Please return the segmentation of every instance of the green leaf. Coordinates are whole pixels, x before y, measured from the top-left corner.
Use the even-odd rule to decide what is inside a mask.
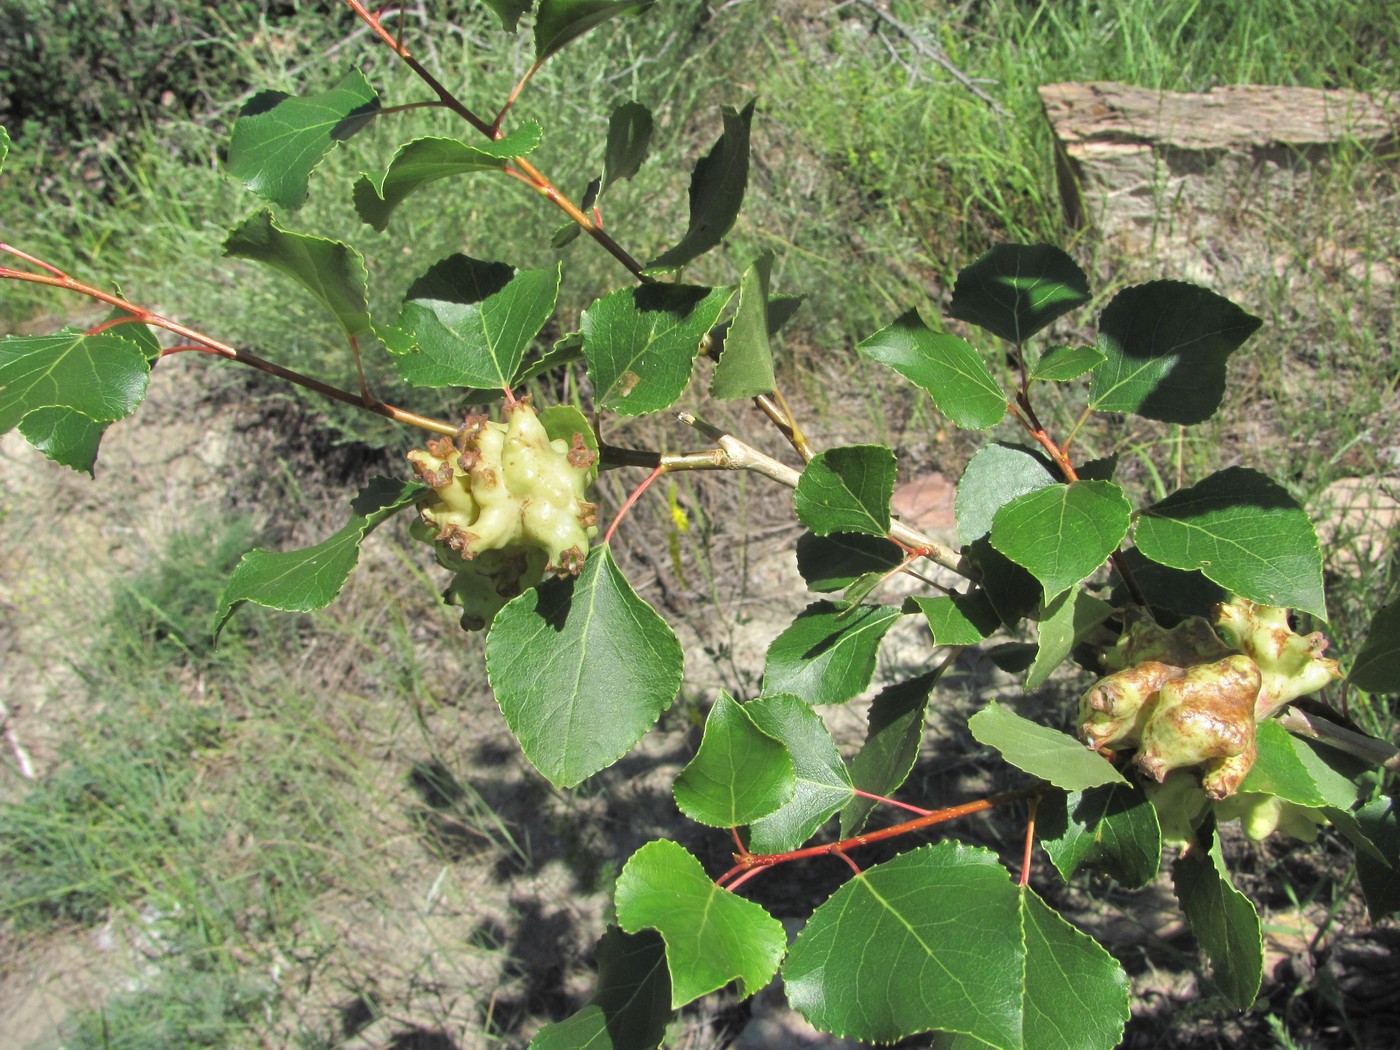
[[[583,339],[581,333],[569,333],[557,341],[537,359],[527,365],[517,377],[513,385],[518,387],[554,368],[582,358]]]
[[[889,797],[905,782],[918,756],[924,733],[925,715],[931,692],[942,671],[934,670],[906,681],[891,684],[874,697],[867,714],[867,732],[862,748],[851,760],[851,776],[854,787],[870,794]],[[877,804],[875,800],[858,796],[851,799],[841,812],[840,831],[842,838],[850,837],[861,829]]]
[[[542,62],[571,42],[597,26],[616,17],[635,15],[654,5],[654,0],[540,0],[536,15],[534,34],[536,63]]]
[[[1294,608],[1326,618],[1319,542],[1306,513],[1283,488],[1259,472],[1236,466],[1211,475],[1191,488],[1180,490],[1142,512],[1133,535],[1138,548],[1149,558],[1177,569],[1198,570],[1230,592],[1267,606]]]
[[[1089,407],[1101,412],[1129,412],[1165,422],[1191,424],[1210,418],[1218,407],[1224,391],[1227,359],[1262,323],[1225,298],[1203,288],[1179,282],[1162,280],[1124,289],[1107,306],[1100,319],[1098,344],[1106,359],[1092,370]]]
[[[696,755],[675,780],[673,792],[678,808],[693,821],[713,827],[733,827],[745,825],[775,812],[793,797],[796,787],[793,763],[783,744],[756,725],[741,705],[722,692],[708,715],[702,740]]]
[[[500,390],[513,385],[529,344],[553,314],[561,275],[559,267],[519,272],[504,263],[483,262],[458,253],[435,264],[410,286],[396,326],[413,340],[410,347],[391,346],[396,366],[406,382],[429,387],[464,386]]]
[[[1335,804],[1322,794],[1307,765],[1299,755],[1300,742],[1274,720],[1266,720],[1258,726],[1256,736],[1258,754],[1248,773],[1239,786],[1238,791],[1274,795],[1301,806],[1313,808]]]
[[[1232,885],[1225,867],[1218,836],[1212,834],[1210,848],[1205,856],[1198,849],[1182,857],[1173,865],[1173,879],[1177,896],[1188,923],[1211,965],[1214,984],[1225,998],[1238,1009],[1243,1010],[1253,1005],[1262,981],[1263,957],[1261,925],[1253,904]]]
[[[356,211],[362,221],[379,231],[385,230],[393,210],[407,197],[433,181],[462,174],[503,169],[511,159],[527,154],[538,145],[541,137],[540,124],[528,122],[500,140],[476,145],[445,137],[423,137],[405,144],[398,149],[383,176],[376,179],[363,173],[355,184],[353,194]]]
[[[1357,823],[1377,851],[1390,862],[1385,864],[1365,850],[1356,855],[1357,872],[1371,921],[1378,922],[1400,910],[1400,825],[1397,821],[1394,798],[1382,797],[1370,802],[1355,814]]]
[[[1041,609],[1038,625],[1038,644],[1036,654],[1025,681],[1025,688],[1029,691],[1041,686],[1082,641],[1115,612],[1114,606],[1088,594],[1082,589],[1071,587]]]
[[[822,600],[809,606],[772,643],[767,651],[762,694],[793,693],[812,706],[847,701],[865,689],[873,676],[877,652],[884,635],[900,616],[899,610],[885,606],[859,606],[854,610]]]
[[[73,330],[38,336],[7,336],[0,340],[0,434],[7,433],[36,411],[59,409],[76,413],[95,423],[110,423],[132,414],[144,398],[149,380],[149,361],[140,343],[111,329],[92,336]],[[48,412],[37,421],[34,429],[42,434],[56,417]]]
[[[982,538],[965,547],[965,554],[978,573],[980,587],[1004,625],[1014,628],[1043,605],[1043,585],[1025,569],[1012,561],[992,547],[988,539]],[[1035,658],[1036,646],[1026,645],[1027,657],[1018,670],[1027,670]]]
[[[487,640],[486,661],[488,677],[507,722],[528,759],[553,785],[569,788],[616,761],[632,748],[672,703],[680,687],[683,665],[682,647],[665,621],[634,593],[606,547],[594,547],[578,577],[552,580],[511,600],[495,617]]]
[[[756,904],[716,886],[691,854],[673,841],[657,840],[642,846],[628,861],[618,879],[614,898],[619,926],[632,934],[647,928],[658,930],[665,942],[672,989],[671,1007],[676,1008],[737,980],[741,997],[752,995],[766,985],[776,973],[786,948],[786,936],[781,923]]]
[[[1052,347],[1029,366],[1028,379],[1032,381],[1067,381],[1072,380],[1090,371],[1106,358],[1104,352],[1096,347],[1085,345]]]
[[[517,32],[520,16],[529,11],[534,0],[484,0],[485,4],[494,12],[501,21],[503,29],[509,32]]]
[[[315,236],[286,231],[277,226],[270,211],[263,211],[250,216],[230,233],[222,246],[225,255],[259,262],[285,274],[303,286],[330,311],[350,339],[357,339],[371,332],[367,295],[367,276],[363,256],[343,243]]]
[[[1231,601],[1229,592],[1204,576],[1201,572],[1174,569],[1147,558],[1136,546],[1124,549],[1120,554],[1152,609],[1166,611],[1178,617],[1209,616],[1215,605]],[[1120,607],[1133,600],[1119,579],[1112,598]]]
[[[748,848],[755,853],[774,853],[798,848],[823,824],[853,797],[851,777],[821,717],[799,698],[786,693],[758,698],[744,705],[743,709],[760,729],[783,744],[790,756],[796,779],[796,789],[792,797],[778,810],[752,823],[749,829]]]
[[[1056,480],[1047,462],[1038,454],[1021,446],[992,444],[979,450],[971,457],[958,483],[955,503],[958,537],[963,545],[969,544],[990,533],[997,510],[1016,497],[1055,484]]]
[[[958,274],[948,314],[954,317],[972,323],[1012,343],[1021,343],[1065,313],[1089,301],[1090,297],[1086,276],[1073,259],[1059,248],[1048,245],[1007,244],[994,247]]]
[[[20,420],[17,430],[35,448],[53,461],[93,475],[100,444],[108,424],[96,422],[81,414],[66,408],[41,408],[29,413]]]
[[[582,315],[583,350],[599,406],[628,417],[664,410],[677,400],[689,382],[702,337],[712,328],[736,290],[732,287],[713,288],[668,284],[652,284],[616,291],[591,304]]]
[[[932,632],[934,645],[976,645],[996,631],[1002,624],[984,591],[977,589],[968,594],[955,593],[931,598],[915,597],[909,600],[926,618]]]
[[[1043,584],[1047,601],[1094,572],[1115,550],[1128,532],[1132,509],[1121,489],[1111,482],[1078,481],[1068,485],[1049,486],[1017,497],[997,510],[989,538],[993,547],[1032,573]]]
[[[1381,606],[1373,616],[1365,642],[1353,661],[1347,682],[1358,688],[1374,693],[1400,693],[1400,599]]]
[[[600,192],[604,192],[616,182],[635,176],[646,158],[653,130],[653,118],[647,107],[637,102],[627,102],[615,108],[610,115]]]
[[[1036,815],[1038,839],[1054,865],[1066,882],[1081,866],[1104,872],[1126,888],[1140,888],[1156,878],[1162,851],[1161,835],[1155,809],[1144,793],[1130,785],[1111,784],[1066,794],[1054,793],[1043,798]]]
[[[0,125],[0,173],[2,173],[11,147],[12,141],[10,136],[5,126]]]
[[[827,536],[839,532],[885,536],[890,530],[890,504],[896,473],[896,459],[891,449],[877,445],[859,445],[833,448],[817,454],[804,468],[794,495],[794,506],[799,521],[818,536]]]
[[[658,933],[648,930],[629,935],[614,927],[609,927],[597,944],[596,952],[598,971],[597,987],[589,1003],[566,1020],[544,1026],[529,1045],[530,1050],[651,1050],[661,1044],[671,1015],[671,989],[664,942]]]
[[[413,504],[426,488],[419,483],[380,477],[363,487],[351,503],[352,516],[338,532],[312,547],[283,552],[255,549],[241,557],[221,598],[213,631],[216,638],[238,606],[247,601],[284,612],[308,612],[328,606],[338,595],[358,561],[361,544],[370,531],[395,514]]]
[[[692,175],[689,192],[690,220],[688,230],[679,243],[647,264],[647,271],[653,273],[676,270],[719,244],[732,227],[738,215],[746,189],[749,163],[749,134],[755,101],[750,101],[741,112],[722,106],[724,131],[709,153],[698,161]]]
[[[74,409],[56,406],[39,408],[29,412],[19,421],[17,429],[30,444],[54,462],[93,475],[100,442],[110,422],[100,422]],[[128,322],[120,325],[120,335],[138,346],[144,355],[148,368],[159,358],[162,348],[149,328],[139,323]],[[108,320],[131,317],[128,311],[115,307],[108,316]]]
[[[1081,742],[1065,733],[1031,721],[993,701],[969,720],[968,726],[972,736],[980,742],[997,750],[1008,763],[1032,775],[1069,791],[1078,791],[1109,784],[1129,783],[1105,757],[1089,749]]]
[[[991,851],[946,842],[916,849],[856,875],[815,911],[790,951],[782,972],[790,1003],[819,1029],[862,1041],[891,1042],[927,1030],[966,1034],[993,1047],[1022,1050],[1069,1045],[1109,1049],[1120,1039],[1128,1014],[1128,983],[1120,967],[1101,947],[1060,918],[1029,890],[1016,887]]]
[[[886,365],[928,393],[940,411],[960,428],[985,429],[998,424],[1005,414],[1008,399],[984,364],[978,351],[965,341],[953,335],[935,333],[923,322],[916,310],[910,310],[888,326],[858,344],[857,350],[874,360]]]
[[[728,328],[710,386],[710,395],[718,400],[732,400],[751,397],[772,392],[776,385],[769,335],[769,280],[773,259],[772,253],[764,253],[757,258],[744,273],[739,286],[739,302],[735,316]]]
[[[807,531],[798,540],[796,547],[798,570],[811,591],[826,592],[842,590],[870,572],[883,573],[901,564],[904,559],[903,553],[897,545],[885,538],[851,533],[838,533],[823,538]]]
[[[381,105],[374,89],[358,69],[350,69],[332,90],[299,98],[277,91],[262,91],[243,106],[233,128],[225,165],[231,175],[243,182],[249,190],[282,207],[295,210],[307,199],[309,174],[338,142],[344,141],[368,125],[378,113]]]

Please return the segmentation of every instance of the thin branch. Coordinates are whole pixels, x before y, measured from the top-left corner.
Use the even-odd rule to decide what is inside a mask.
[[[404,424],[447,435],[456,434],[457,426],[377,401],[366,402],[361,394],[348,391],[276,364],[247,351],[243,351],[198,331],[67,276],[53,276],[0,267],[0,280],[11,279],[51,286],[77,293],[126,311],[133,321],[166,330],[194,344],[172,348],[172,352],[195,348],[254,368],[330,398]],[[7,246],[0,244],[0,249],[23,255]]]
[[[859,5],[872,13],[906,38],[917,53],[934,62],[946,71],[966,89],[986,104],[1000,116],[1005,117],[1011,115],[994,98],[979,88],[974,80],[953,63],[942,50],[930,44],[913,29],[886,12],[868,0],[853,0]]]
[[[1296,707],[1291,707],[1276,720],[1286,729],[1298,735],[1307,737],[1356,757],[1370,764],[1394,771],[1400,770],[1400,750],[1386,742],[1348,729],[1321,717],[1310,715]]]
[[[683,467],[673,466],[668,469],[713,469],[753,471],[789,488],[796,488],[801,476],[801,472],[763,453],[742,441],[686,412],[677,414],[680,420],[716,442],[717,448],[692,464]],[[890,538],[904,545],[926,551],[928,558],[941,566],[970,580],[976,578],[976,572],[959,553],[901,522],[891,522]]]

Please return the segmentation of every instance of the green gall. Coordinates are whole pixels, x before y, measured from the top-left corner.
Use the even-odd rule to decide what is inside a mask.
[[[1317,691],[1342,675],[1337,661],[1321,656],[1329,643],[1319,631],[1303,637],[1290,628],[1286,609],[1261,606],[1240,597],[1229,602],[1216,607],[1215,616],[1218,631],[1235,649],[1251,657],[1259,667],[1263,678],[1256,709],[1256,719],[1261,720],[1275,713],[1296,698]]]
[[[1170,773],[1160,782],[1149,780],[1141,784],[1156,813],[1164,845],[1188,848],[1196,844],[1195,830],[1210,808],[1210,802],[1201,787],[1198,779],[1191,771],[1180,770]]]
[[[1162,628],[1146,610],[1131,606],[1124,614],[1125,627],[1116,644],[1102,655],[1105,669],[1111,672],[1122,671],[1148,661],[1154,661],[1179,667],[1215,661],[1229,655],[1231,651],[1222,641],[1208,621],[1200,617],[1189,617],[1171,629]]]
[[[1319,809],[1304,807],[1270,794],[1248,792],[1236,794],[1216,804],[1215,813],[1217,820],[1222,823],[1238,818],[1244,834],[1253,841],[1261,842],[1276,832],[1306,843],[1315,841],[1320,827],[1329,822]]]
[[[1153,660],[1149,660],[1105,677],[1083,695],[1080,702],[1079,716],[1081,738],[1094,749],[1135,747],[1141,742],[1141,733],[1160,690],[1165,683],[1184,674],[1184,669]]]
[[[479,415],[470,417],[452,438],[434,438],[407,456],[418,478],[434,490],[419,503],[420,522],[413,535],[435,545],[439,562],[455,574],[443,599],[463,608],[462,625],[469,630],[485,628],[505,602],[543,581],[549,574],[578,575],[596,530],[596,506],[585,498],[596,458],[580,434],[571,442],[549,438],[527,397],[507,404],[503,423]]]
[[[1165,682],[1142,731],[1142,745],[1134,761],[1145,774],[1160,782],[1173,770],[1206,764],[1211,783],[1204,785],[1208,794],[1218,799],[1232,793],[1252,763],[1256,750],[1254,708],[1261,680],[1260,671],[1249,658],[1238,654],[1212,663],[1189,667],[1181,677]],[[1241,759],[1232,763],[1219,760]]]

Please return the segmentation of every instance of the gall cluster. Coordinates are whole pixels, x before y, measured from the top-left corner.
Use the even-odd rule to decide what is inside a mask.
[[[1299,635],[1289,627],[1286,611],[1239,599],[1217,606],[1211,620],[1192,616],[1171,629],[1163,629],[1147,613],[1132,614],[1117,644],[1103,656],[1108,672],[1080,700],[1079,723],[1080,736],[1095,750],[1137,750],[1132,763],[1144,774],[1166,838],[1185,842],[1212,803],[1230,802],[1215,809],[1218,820],[1239,816],[1248,835],[1261,839],[1276,829],[1304,838],[1314,836],[1321,816],[1268,795],[1235,794],[1257,757],[1257,725],[1289,703],[1341,676],[1336,661],[1322,657],[1327,643],[1321,634]]]
[[[484,415],[470,416],[453,437],[429,440],[426,448],[407,455],[417,477],[433,490],[418,503],[419,519],[411,530],[415,538],[433,544],[439,563],[455,575],[443,595],[445,602],[462,607],[462,626],[468,630],[483,630],[506,602],[553,575],[577,575],[582,568],[592,536],[596,534],[596,505],[585,500],[597,457],[578,433],[571,443],[549,437],[527,397],[507,403],[504,422],[493,422]]]

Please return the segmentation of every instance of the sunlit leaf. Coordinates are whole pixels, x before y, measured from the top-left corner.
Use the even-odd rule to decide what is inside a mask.
[[[794,495],[794,505],[799,521],[818,536],[826,536],[840,532],[885,536],[890,530],[890,503],[896,475],[896,459],[891,449],[877,445],[859,445],[831,448],[817,454],[804,469]]]
[[[736,221],[745,194],[749,163],[749,133],[755,102],[751,101],[740,111],[722,106],[722,116],[725,130],[710,151],[697,164],[693,172],[689,191],[690,211],[689,227],[680,242],[647,264],[645,269],[654,273],[678,269],[720,243]]]
[[[1029,670],[1024,684],[1027,690],[1034,690],[1046,682],[1053,673],[1082,641],[1115,612],[1114,606],[1085,592],[1082,588],[1071,587],[1041,609],[1037,625],[1037,646],[1035,658]]]
[[[793,945],[782,971],[790,1003],[820,1030],[865,1041],[891,1042],[925,1031],[962,1033],[993,1047],[1020,1050],[1069,1045],[1107,1050],[1117,1044],[1128,1016],[1128,982],[1120,967],[1100,946],[1056,915],[1029,889],[1016,887],[991,851],[945,842],[916,849],[857,874],[815,911]]]
[[[487,640],[486,663],[489,680],[511,731],[534,767],[557,787],[571,787],[616,761],[636,744],[674,700],[681,683],[683,660],[680,644],[666,622],[637,596],[617,567],[607,546],[591,549],[579,577],[551,580],[511,600],[495,617]]]
[[[1098,344],[1106,359],[1093,369],[1089,406],[1100,412],[1129,412],[1165,422],[1191,424],[1206,420],[1216,411],[1224,392],[1227,359],[1263,323],[1225,298],[1206,289],[1176,281],[1161,280],[1125,289],[1110,302],[1100,318]]]
[[[696,754],[675,780],[673,791],[677,805],[685,815],[696,822],[716,827],[743,826],[775,812],[793,797],[796,787],[793,763],[784,745],[757,725],[742,706],[722,692],[706,719],[704,734]]]
[[[560,278],[560,267],[520,271],[502,263],[482,262],[457,253],[435,264],[409,287],[396,326],[412,340],[411,347],[390,346],[396,366],[404,379],[416,385],[432,387],[459,386],[499,389],[511,386],[524,358],[526,348],[553,314]]]
[[[385,229],[393,212],[404,199],[433,181],[464,174],[503,169],[511,159],[527,154],[538,145],[541,137],[540,125],[530,121],[499,140],[472,144],[446,137],[427,137],[416,139],[400,147],[383,175],[377,178],[363,173],[355,184],[353,193],[355,208],[362,221],[380,231]]]
[[[1008,763],[1036,777],[1069,791],[1081,791],[1102,785],[1128,782],[1104,756],[1093,751],[1080,741],[1062,732],[1031,721],[993,701],[969,720],[968,727],[973,737],[982,743],[997,750]]]
[[[796,789],[792,797],[778,810],[752,823],[749,829],[748,848],[755,853],[771,853],[798,848],[824,823],[853,797],[851,778],[831,736],[820,716],[799,698],[787,693],[758,698],[744,705],[744,710],[762,730],[782,743],[790,756],[796,779]]]
[[[1177,569],[1198,570],[1230,592],[1267,606],[1294,608],[1326,619],[1320,547],[1308,515],[1282,487],[1257,471],[1233,466],[1211,475],[1193,487],[1178,491],[1142,512],[1133,533],[1136,546],[1149,558]]]
[[[0,434],[10,431],[37,410],[67,410],[96,423],[111,423],[132,414],[145,396],[149,377],[149,359],[139,342],[120,333],[120,329],[109,329],[95,335],[69,330],[49,335],[4,337],[0,342]],[[43,433],[57,418],[47,412],[34,428]]]
[[[1226,870],[1218,836],[1212,835],[1209,851],[1194,850],[1178,859],[1173,867],[1173,879],[1178,899],[1192,931],[1210,963],[1214,984],[1229,1002],[1241,1011],[1254,1004],[1262,982],[1263,966],[1262,932],[1259,917],[1251,901],[1233,886]]]
[[[732,287],[713,288],[657,283],[614,292],[593,303],[582,315],[583,350],[599,406],[625,416],[661,411],[674,403],[688,385],[702,337],[712,328],[736,290]]]
[[[773,260],[772,253],[765,253],[757,258],[744,273],[739,286],[739,303],[734,317],[727,330],[711,382],[710,394],[718,400],[748,398],[772,392],[776,383],[770,342],[769,299],[769,278]]]
[[[1086,276],[1074,260],[1059,248],[1048,245],[1003,244],[992,248],[958,274],[949,310],[951,316],[974,324],[1012,343],[1021,343],[1065,313],[1087,302],[1090,298]]]
[[[1053,347],[1028,366],[1028,379],[1032,381],[1068,381],[1087,373],[1106,358],[1104,352],[1096,347],[1084,345]],[[1085,476],[1081,470],[1081,477]]]
[[[957,485],[955,504],[958,536],[961,543],[968,544],[988,534],[999,509],[1018,496],[1055,484],[1056,480],[1046,460],[1038,454],[1024,447],[997,443],[985,446],[974,454],[968,462]]]
[[[908,599],[926,618],[932,632],[934,643],[940,645],[975,645],[996,631],[1002,624],[984,591],[977,589],[968,594],[955,593],[928,598],[916,597]]]
[[[344,141],[368,125],[380,110],[380,102],[374,89],[358,69],[351,69],[331,90],[298,98],[279,91],[263,91],[244,104],[234,125],[228,149],[226,165],[230,175],[244,182],[248,189],[281,207],[295,210],[307,199],[309,174],[338,142]]]
[[[225,255],[259,262],[287,275],[304,287],[331,312],[349,338],[358,338],[370,333],[371,327],[367,296],[367,278],[364,259],[358,252],[339,241],[287,231],[278,227],[268,210],[250,216],[230,233],[222,246]]]
[[[864,690],[871,682],[880,641],[901,615],[898,609],[884,606],[861,606],[851,612],[844,606],[822,600],[809,606],[770,645],[765,662],[763,694],[792,693],[813,705],[845,702]]]
[[[1121,489],[1111,482],[1080,481],[1067,485],[1048,486],[1014,498],[996,511],[990,536],[992,546],[1032,573],[1043,585],[1047,601],[1092,574],[1110,556],[1128,532],[1132,508]]]
[[[351,503],[353,513],[347,524],[329,538],[309,548],[282,552],[256,549],[245,554],[238,563],[221,598],[213,632],[218,635],[238,606],[246,601],[283,611],[308,612],[328,606],[337,596],[357,563],[364,538],[383,521],[409,506],[426,490],[420,483],[377,477],[361,490]]]
[[[631,933],[654,928],[664,939],[672,989],[672,1006],[676,1008],[737,980],[741,997],[753,994],[766,985],[776,973],[787,945],[783,926],[759,905],[716,886],[690,852],[674,842],[659,839],[643,846],[629,859],[617,881],[614,897],[619,926]]]
[[[859,343],[857,350],[874,360],[886,365],[930,394],[939,410],[960,428],[985,429],[998,423],[1006,413],[1007,397],[988,370],[977,350],[955,335],[934,333],[922,320],[916,310],[910,310],[890,325]]]

